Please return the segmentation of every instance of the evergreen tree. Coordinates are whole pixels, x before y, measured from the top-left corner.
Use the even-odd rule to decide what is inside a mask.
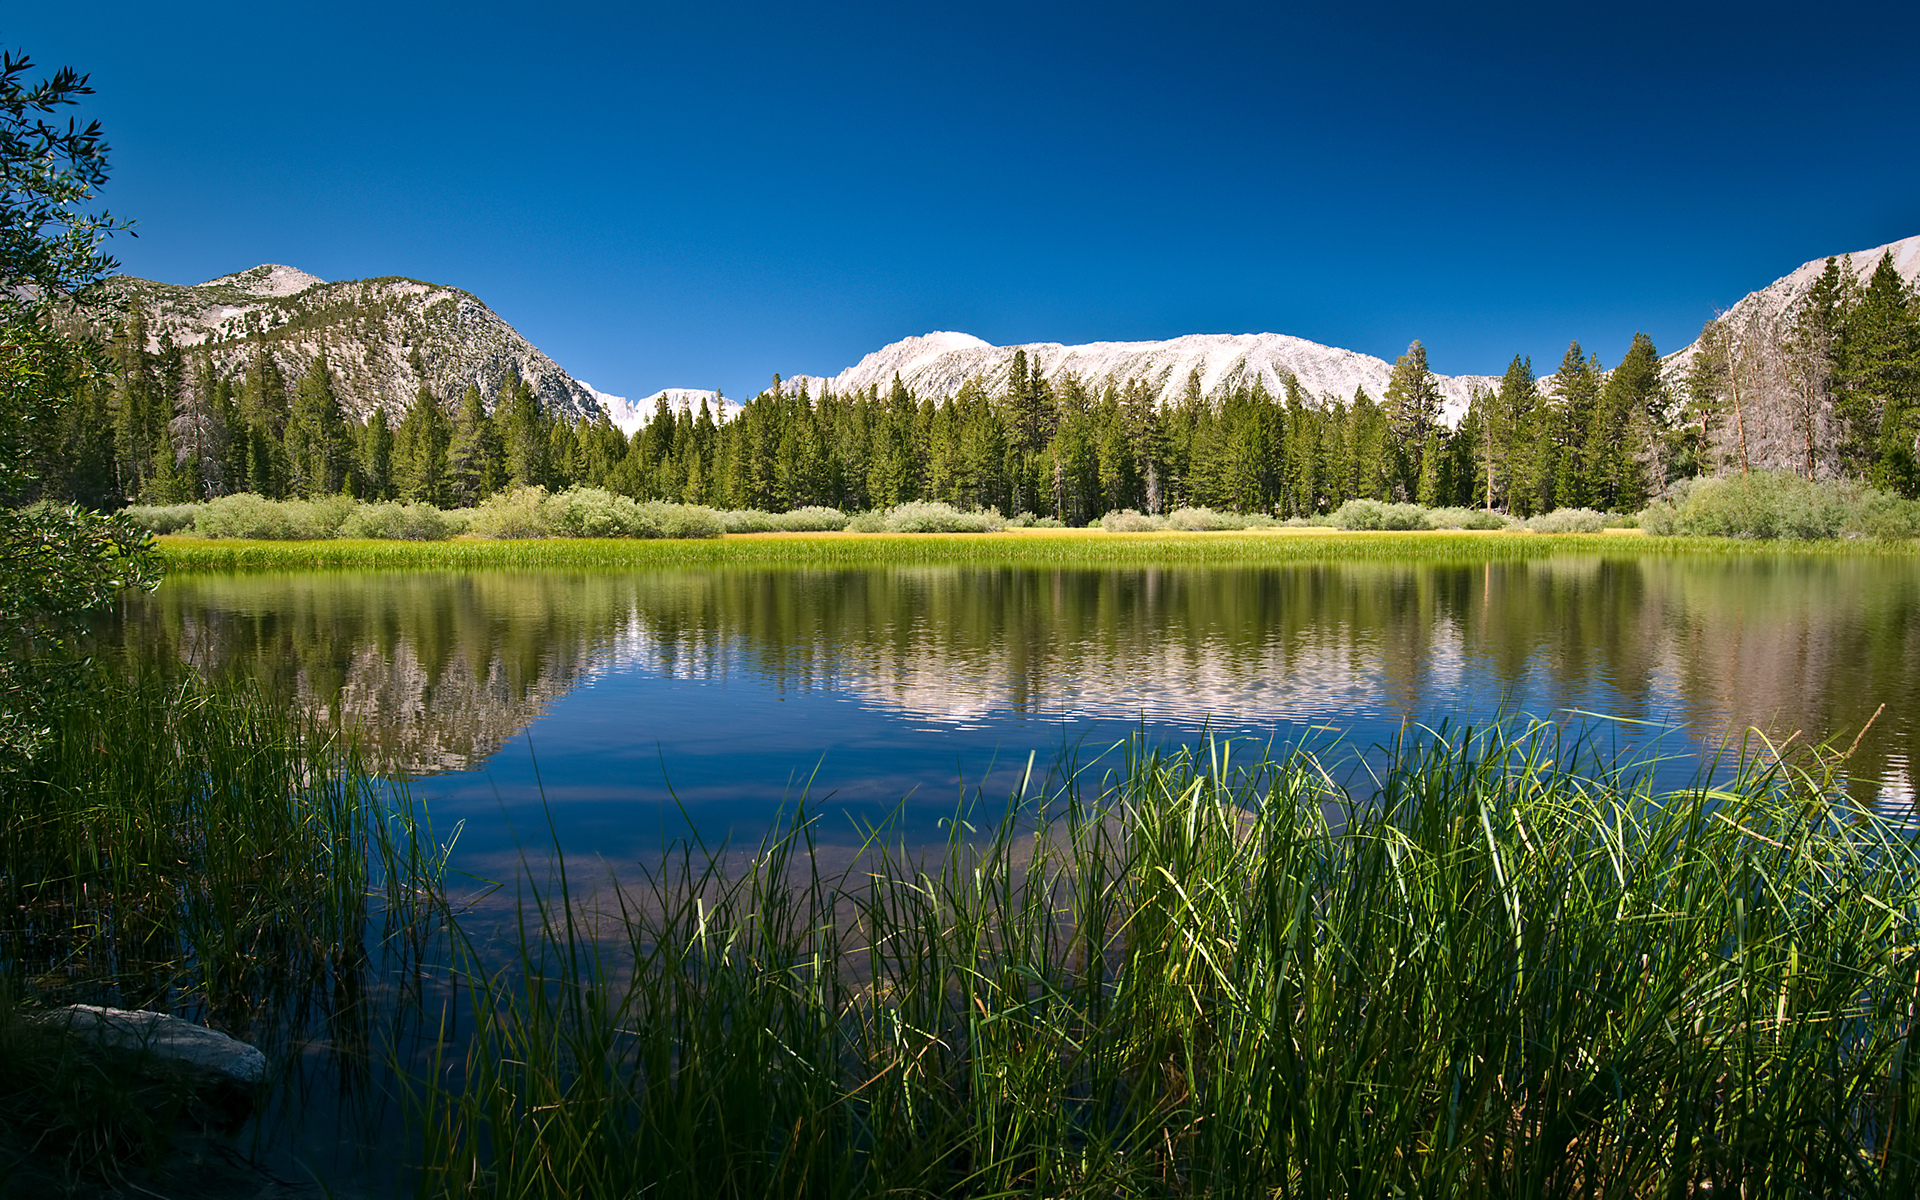
[[[1916,382],[1920,372],[1920,325],[1914,303],[1888,252],[1881,257],[1858,303],[1843,317],[1840,360],[1840,407],[1844,424],[1843,461],[1851,473],[1862,474],[1875,485],[1906,494],[1915,491],[1913,434],[1908,414],[1914,409]]]
[[[350,442],[345,417],[323,352],[317,353],[296,387],[283,438],[289,490],[302,497],[313,497],[340,492],[347,475]]]
[[[477,387],[469,386],[464,393],[454,420],[448,448],[448,480],[450,497],[456,505],[470,506],[501,488],[505,482],[504,455],[499,435]]]
[[[510,371],[502,379],[498,392],[493,417],[502,445],[507,482],[511,487],[552,485],[551,440],[549,421],[530,385],[515,372]]]
[[[360,434],[356,494],[365,499],[380,501],[393,499],[396,491],[393,465],[395,438],[384,409],[375,406]]]
[[[1390,437],[1385,453],[1395,499],[1410,499],[1417,491],[1428,435],[1437,427],[1442,405],[1442,397],[1437,383],[1429,369],[1426,352],[1421,342],[1415,339],[1396,361],[1385,395],[1384,409]]]
[[[1555,440],[1553,481],[1551,501],[1542,505],[1542,509],[1591,507],[1588,438],[1598,406],[1600,368],[1597,358],[1588,359],[1576,341],[1571,343],[1553,380],[1555,397],[1553,431]]]
[[[1649,337],[1637,332],[1623,361],[1607,377],[1590,421],[1586,442],[1586,494],[1593,505],[1613,511],[1632,512],[1644,506],[1648,496],[1648,455],[1654,418],[1663,390],[1659,357]]]
[[[402,499],[444,507],[452,502],[450,483],[449,449],[452,437],[452,426],[439,402],[428,386],[422,383],[394,435],[393,470],[395,490]]]

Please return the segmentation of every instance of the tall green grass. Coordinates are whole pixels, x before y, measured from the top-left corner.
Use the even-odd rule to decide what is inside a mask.
[[[567,885],[527,893],[513,962],[501,967],[469,947],[462,976],[477,1020],[466,1056],[416,1083],[423,1195],[978,1196],[1430,1196],[1913,1195],[1920,1164],[1909,1055],[1920,972],[1920,868],[1913,831],[1837,801],[1833,757],[1755,758],[1729,783],[1655,795],[1648,776],[1536,727],[1406,741],[1355,790],[1305,754],[1234,764],[1223,745],[1162,754],[1131,744],[1116,770],[1067,772],[1018,797],[987,827],[922,856],[878,830],[851,869],[822,872],[802,813],[740,866],[722,852],[689,845],[643,882],[586,905]]]
[[[401,796],[362,767],[349,747],[245,684],[215,684],[182,673],[84,664],[65,677],[66,691],[37,710],[45,723],[31,755],[0,770],[0,1054],[0,1191],[12,1169],[53,1179],[115,1178],[131,1156],[151,1161],[166,1151],[189,1094],[37,1031],[32,1013],[79,1001],[174,1012],[257,1044],[281,1067],[312,1039],[361,1061],[347,1069],[363,1074],[379,1016],[368,996],[419,967],[418,951],[445,906],[438,902],[440,862]]]
[[[1473,563],[1541,559],[1569,553],[1620,555],[1750,555],[1761,553],[1912,557],[1920,548],[1911,542],[1820,542],[1765,545],[1722,538],[1643,538],[1636,534],[1504,536],[1490,533],[1430,532],[1331,533],[1286,530],[1195,535],[1081,531],[956,535],[834,535],[692,541],[639,541],[623,539],[550,539],[424,543],[377,541],[277,542],[162,538],[158,549],[170,571],[435,570],[679,567],[741,565],[759,567],[877,566],[904,564],[1051,566],[1249,565],[1347,561],[1387,561]]]

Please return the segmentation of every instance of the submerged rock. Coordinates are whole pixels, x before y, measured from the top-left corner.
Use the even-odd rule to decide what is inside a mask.
[[[129,1053],[150,1055],[156,1063],[175,1066],[206,1083],[252,1087],[264,1080],[266,1060],[260,1049],[213,1030],[168,1014],[80,1004],[48,1012],[38,1019],[42,1024],[82,1037],[103,1048]]]

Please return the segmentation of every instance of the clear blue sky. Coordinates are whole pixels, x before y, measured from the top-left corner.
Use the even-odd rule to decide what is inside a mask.
[[[733,4],[143,3],[9,5],[0,42],[91,73],[115,165],[107,205],[140,225],[116,250],[130,273],[185,284],[272,260],[332,279],[401,274],[470,289],[580,379],[634,397],[671,385],[752,394],[773,372],[831,374],[892,339],[936,329],[962,330],[994,342],[1158,339],[1193,332],[1283,332],[1391,358],[1420,337],[1437,371],[1497,373],[1516,352],[1550,372],[1572,337],[1614,363],[1636,329],[1677,350],[1713,312],[1806,259],[1920,234],[1920,154],[1914,150],[1920,5],[1602,4]]]

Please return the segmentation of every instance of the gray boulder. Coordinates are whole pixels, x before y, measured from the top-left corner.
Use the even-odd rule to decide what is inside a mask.
[[[171,1015],[152,1011],[133,1011],[93,1005],[73,1005],[43,1014],[36,1020],[48,1026],[62,1029],[104,1048],[135,1054],[150,1055],[155,1063],[176,1066],[204,1083],[253,1087],[265,1078],[266,1058],[258,1048],[224,1034]]]

